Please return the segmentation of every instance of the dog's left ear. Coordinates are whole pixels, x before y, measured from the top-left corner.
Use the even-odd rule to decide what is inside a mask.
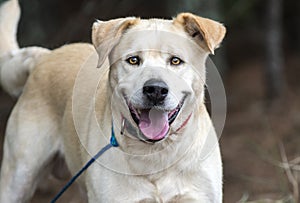
[[[212,54],[214,54],[214,50],[219,46],[222,41],[224,37],[226,32],[226,28],[220,23],[206,18],[200,17],[190,13],[181,13],[173,20],[173,24],[183,26],[186,32],[192,37],[193,37],[200,46],[211,53]]]
[[[141,19],[134,17],[128,17],[126,18],[120,18],[112,20],[106,21],[99,21],[99,20],[94,23],[92,29],[92,42],[97,51],[99,58],[98,67],[101,67],[107,57],[114,46],[118,44],[121,37],[124,32],[139,21]]]

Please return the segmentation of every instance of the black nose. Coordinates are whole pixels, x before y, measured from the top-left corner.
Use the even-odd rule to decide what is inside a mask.
[[[164,101],[168,94],[168,87],[166,83],[160,80],[152,79],[150,79],[144,83],[143,89],[143,93],[147,98],[150,101],[154,103],[154,105],[158,104]]]

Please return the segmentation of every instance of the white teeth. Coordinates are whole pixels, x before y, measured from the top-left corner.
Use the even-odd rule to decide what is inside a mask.
[[[137,113],[140,115],[141,114],[141,110],[139,109],[137,109]]]

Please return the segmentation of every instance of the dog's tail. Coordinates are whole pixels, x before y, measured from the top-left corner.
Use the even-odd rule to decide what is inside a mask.
[[[3,3],[2,4],[0,8],[0,51],[1,55],[10,51],[19,49],[19,47],[16,38],[17,26],[20,16],[20,8],[18,2],[18,0],[10,0]]]
[[[8,0],[0,5],[0,83],[3,89],[7,92],[12,96],[17,97],[21,94],[24,86],[31,71],[35,66],[39,58],[43,55],[49,52],[49,50],[43,48],[37,47],[31,47],[20,49],[17,40],[17,29],[18,23],[20,16],[20,9],[19,5],[18,0]]]

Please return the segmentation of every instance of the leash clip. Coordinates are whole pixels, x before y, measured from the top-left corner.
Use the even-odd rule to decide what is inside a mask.
[[[123,135],[125,130],[125,120],[123,116],[122,115],[121,128],[120,134]]]

